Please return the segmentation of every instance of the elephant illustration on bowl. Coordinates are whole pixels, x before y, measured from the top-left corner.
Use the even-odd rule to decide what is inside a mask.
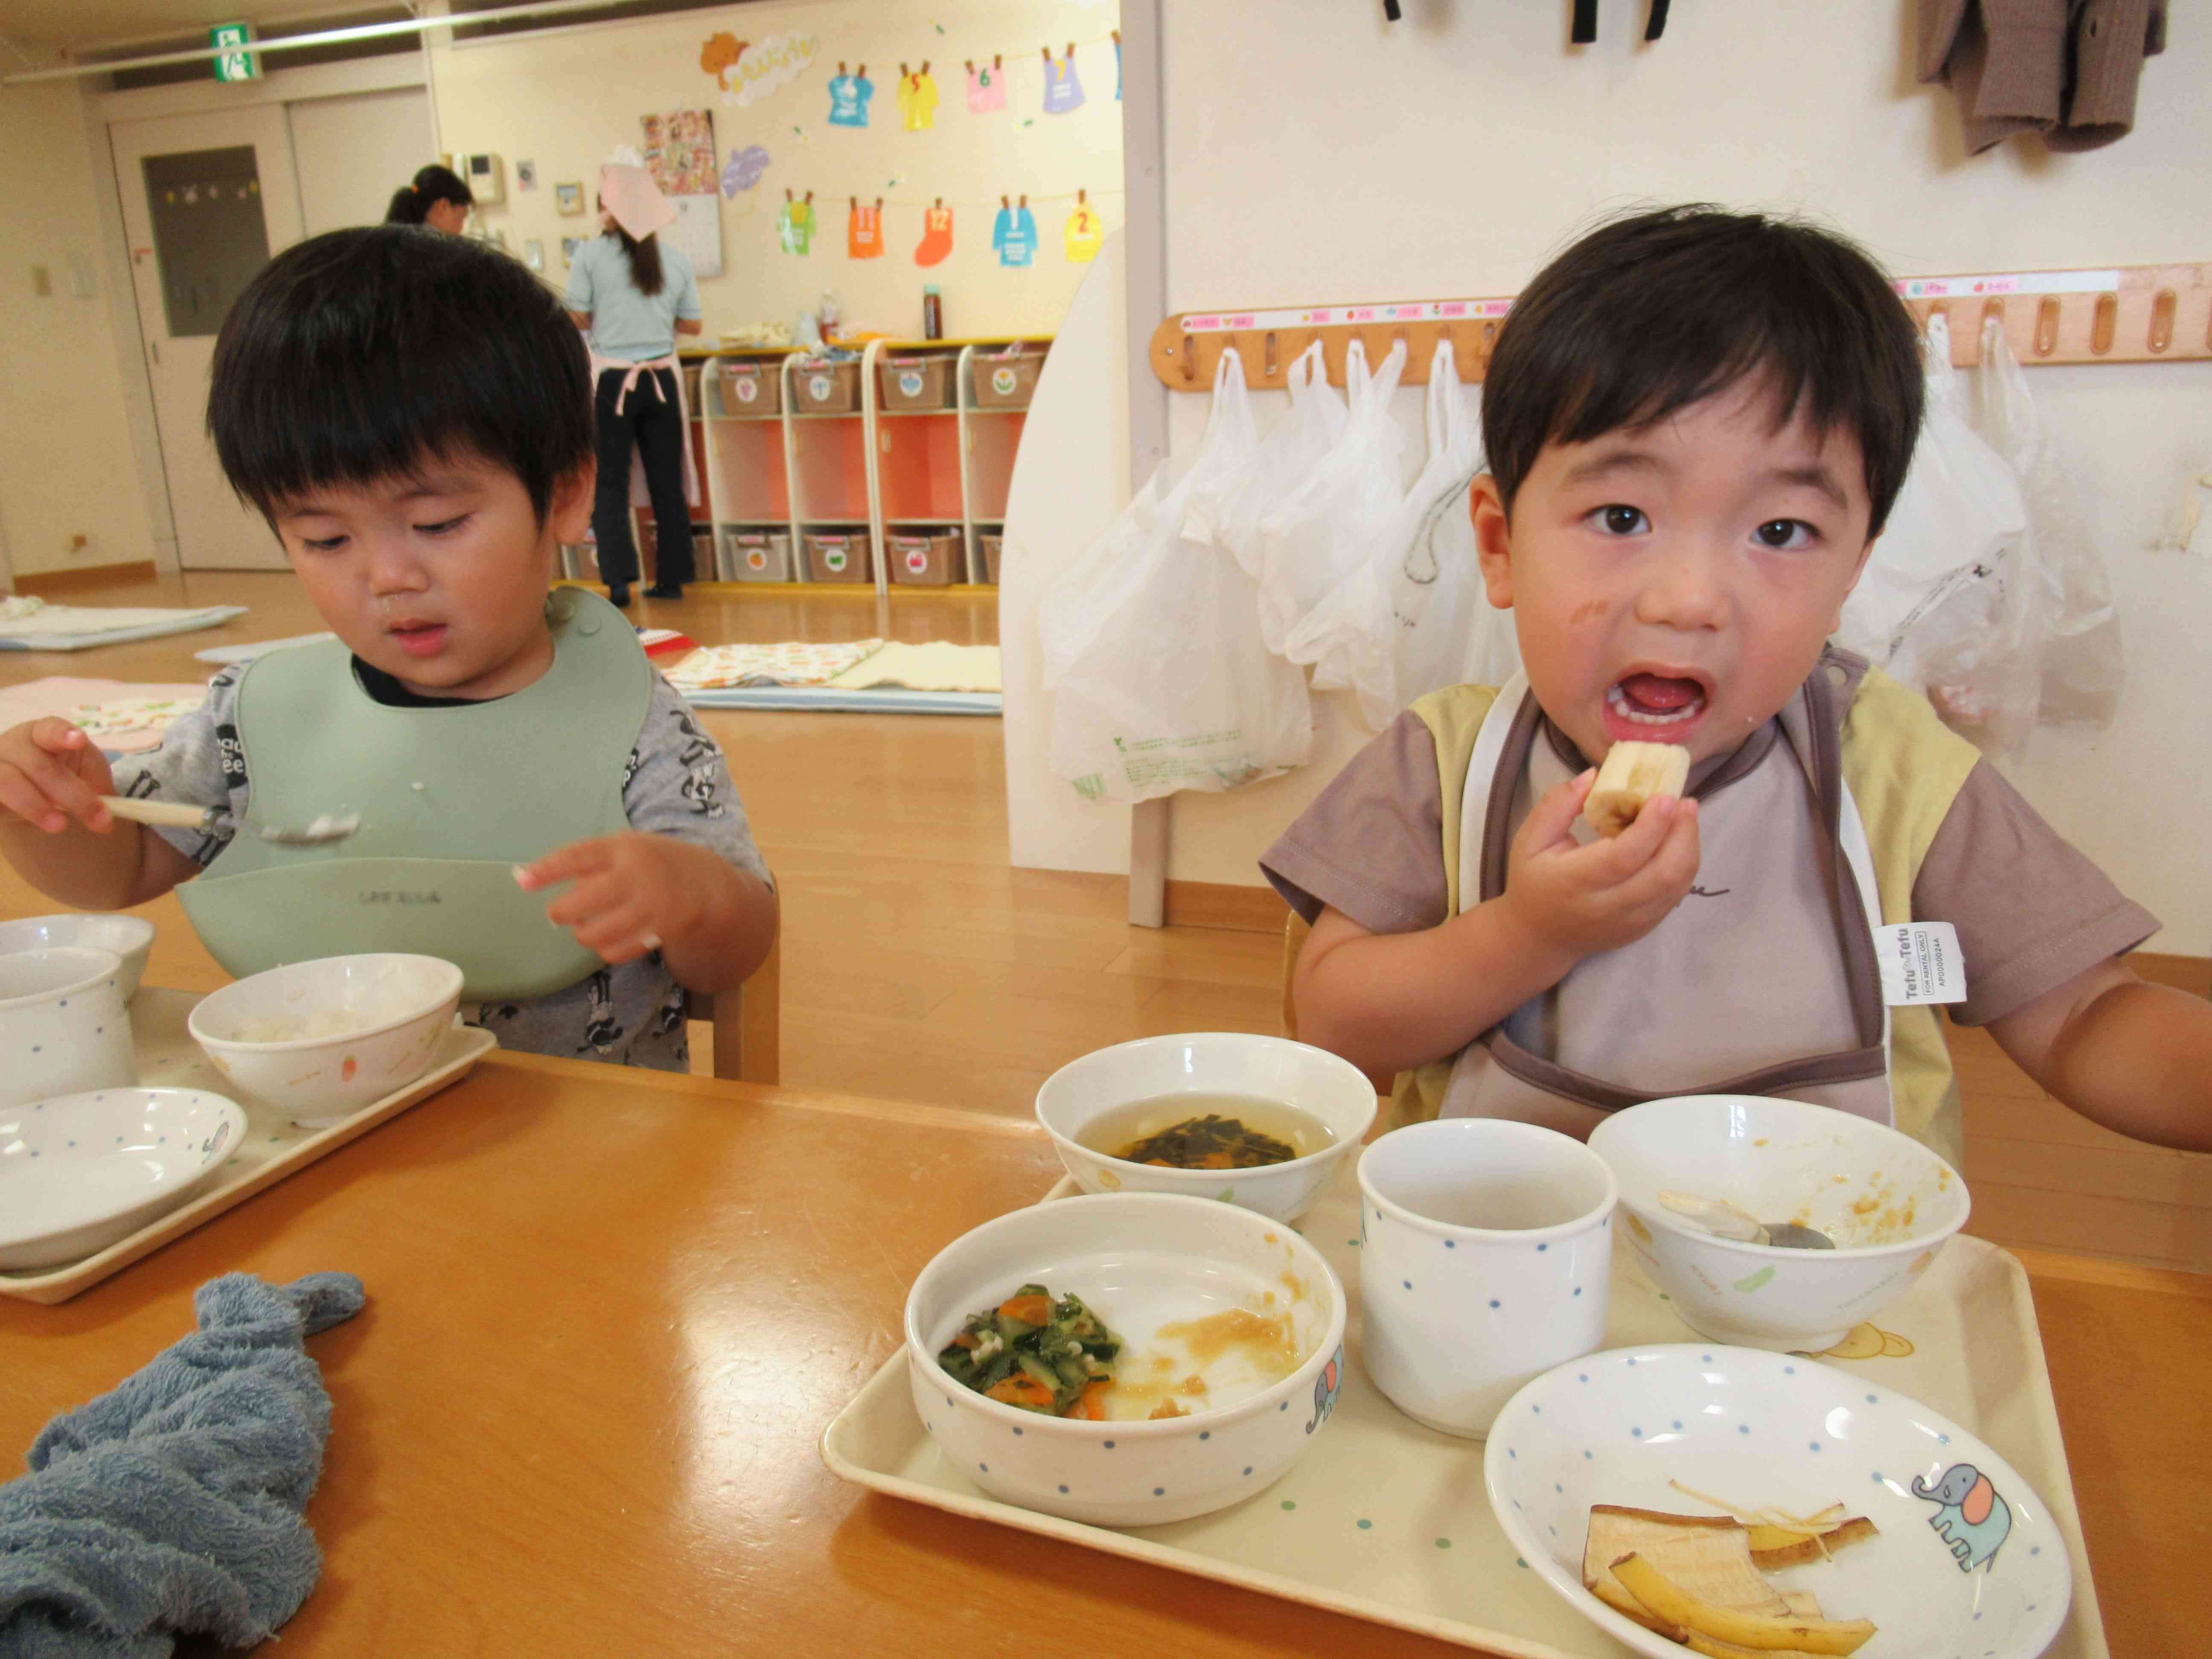
[[[1932,1486],[1916,1474],[1911,1482],[1912,1495],[1942,1506],[1929,1518],[1930,1525],[1945,1541],[1962,1572],[1969,1573],[1991,1561],[2012,1529],[2011,1510],[1989,1479],[1971,1463],[1951,1465]]]

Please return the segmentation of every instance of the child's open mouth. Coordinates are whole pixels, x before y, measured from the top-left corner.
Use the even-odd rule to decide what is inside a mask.
[[[1606,720],[1617,739],[1626,735],[1649,741],[1670,741],[1705,713],[1706,689],[1698,679],[1641,672],[1627,676],[1609,689],[1606,696]]]

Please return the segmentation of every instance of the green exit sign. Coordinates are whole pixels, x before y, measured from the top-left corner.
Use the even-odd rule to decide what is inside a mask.
[[[262,78],[259,55],[249,49],[254,38],[253,25],[242,21],[214,26],[210,32],[210,45],[220,53],[213,59],[216,80],[228,83]]]

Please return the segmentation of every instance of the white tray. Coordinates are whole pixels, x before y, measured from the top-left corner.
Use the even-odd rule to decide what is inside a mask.
[[[1569,1607],[1516,1557],[1492,1515],[1484,1490],[1482,1444],[1431,1431],[1400,1414],[1375,1389],[1358,1360],[1349,1364],[1332,1423],[1310,1451],[1277,1486],[1214,1515],[1152,1528],[1115,1530],[1056,1519],[988,1498],[939,1455],[913,1411],[902,1352],[895,1354],[825,1431],[822,1455],[834,1474],[883,1492],[1519,1659],[1610,1658],[1632,1653]],[[2056,1659],[2108,1659],[2026,1273],[2008,1252],[1962,1234],[1879,1324],[1911,1352],[1827,1362],[1917,1398],[1973,1431],[2028,1478],[2067,1540],[2075,1586],[2070,1617],[2047,1653]],[[1607,1346],[1698,1340],[1624,1249],[1616,1245]],[[1332,1261],[1352,1299],[1346,1345],[1358,1350],[1358,1191],[1350,1165],[1297,1228]],[[1064,1180],[1048,1198],[1075,1190]]]
[[[238,1148],[204,1191],[110,1246],[75,1262],[21,1273],[0,1273],[0,1294],[46,1304],[63,1302],[289,1175],[355,1139],[378,1124],[461,1079],[497,1042],[489,1030],[455,1026],[428,1072],[327,1129],[303,1129],[276,1109],[241,1100],[247,1123]],[[236,1087],[210,1065],[188,1031],[187,1020],[199,994],[143,987],[130,1004],[141,1085],[197,1088],[237,1100]]]

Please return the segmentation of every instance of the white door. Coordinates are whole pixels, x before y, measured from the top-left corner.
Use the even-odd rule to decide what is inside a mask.
[[[427,90],[407,88],[293,102],[286,105],[307,234],[382,222],[394,191],[425,163],[436,160]]]
[[[289,133],[283,106],[272,103],[227,112],[113,123],[110,131],[167,489],[183,566],[188,568],[285,568],[288,563],[272,532],[258,512],[240,503],[223,478],[204,428],[209,374],[216,335],[234,300],[272,256],[301,238],[302,226]]]

